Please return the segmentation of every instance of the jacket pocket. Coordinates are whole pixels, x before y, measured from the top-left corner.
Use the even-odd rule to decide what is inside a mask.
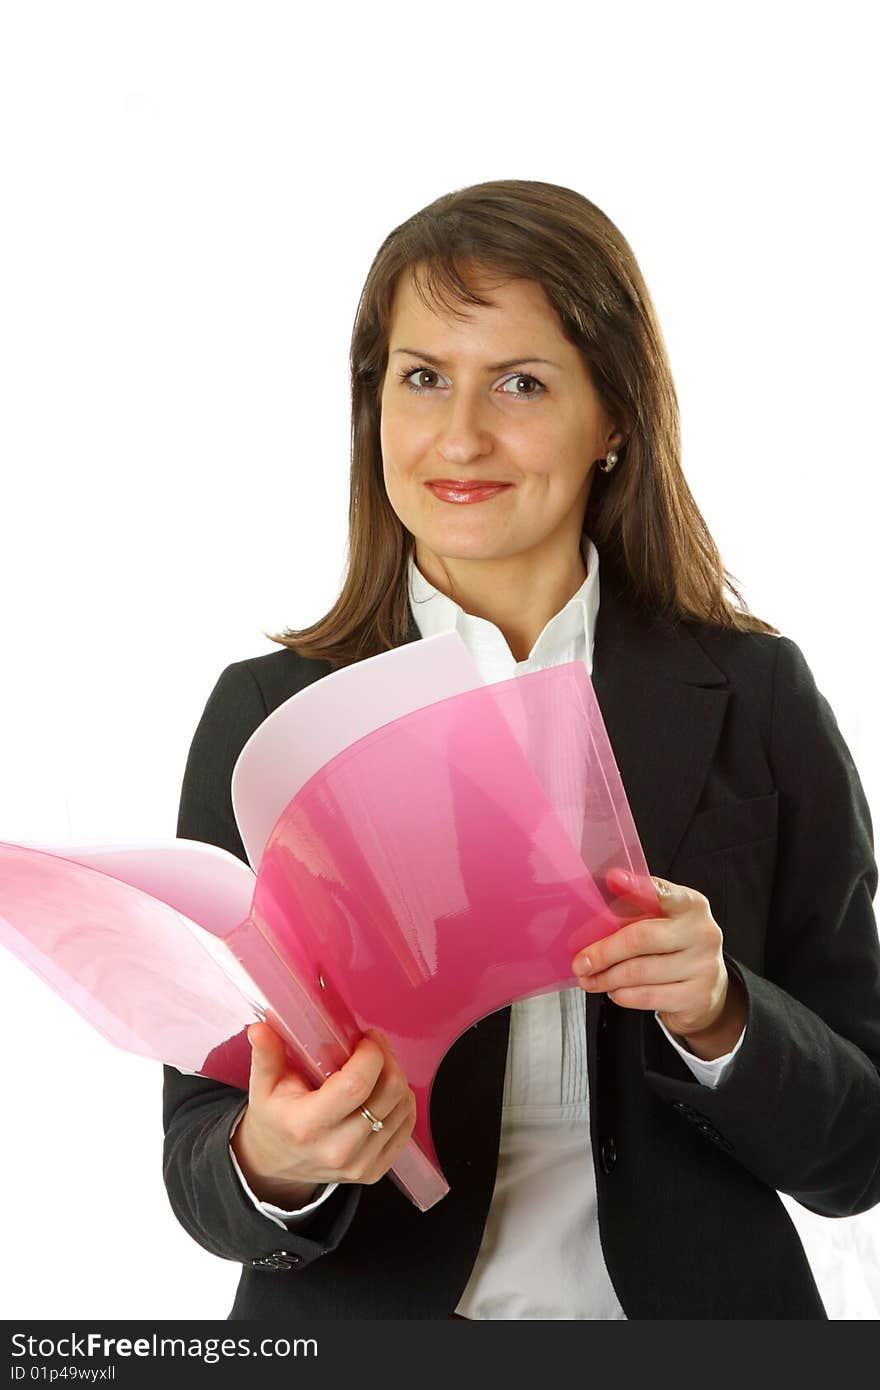
[[[675,860],[688,858],[694,855],[732,849],[775,836],[777,828],[778,804],[778,791],[774,790],[768,794],[734,801],[721,802],[694,815],[676,851]]]

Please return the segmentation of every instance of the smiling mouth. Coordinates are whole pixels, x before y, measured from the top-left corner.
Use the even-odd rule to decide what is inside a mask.
[[[441,478],[427,481],[429,486],[436,486],[448,489],[462,490],[509,486],[510,484],[501,480],[461,480]]]
[[[456,482],[452,480],[435,480],[425,484],[439,500],[456,504],[480,502],[495,497],[513,485],[508,483],[492,483]]]

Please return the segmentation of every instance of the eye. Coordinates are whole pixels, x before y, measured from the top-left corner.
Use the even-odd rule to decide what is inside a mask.
[[[523,396],[518,392],[516,393],[521,399],[532,398],[541,393],[546,389],[538,379],[530,375],[524,374],[520,374],[514,377],[509,378],[504,386],[514,383],[518,386],[520,382],[530,382],[540,389],[537,391],[532,390],[528,392]]]
[[[503,383],[502,392],[512,396],[516,399],[524,401],[536,399],[547,390],[544,384],[537,378],[529,374],[518,374],[509,378]],[[420,366],[415,368],[403,369],[398,372],[399,377],[412,392],[419,394],[430,393],[432,386],[418,385],[410,378],[417,377],[437,377],[435,370],[426,366]],[[537,390],[509,392],[503,389],[512,383],[518,385],[523,382],[533,383]]]
[[[436,372],[432,369],[428,367],[419,367],[412,369],[403,369],[398,374],[402,381],[406,383],[409,389],[417,393],[423,393],[427,388],[421,385],[416,385],[410,378],[417,375],[420,377],[425,375],[432,376],[437,376]]]

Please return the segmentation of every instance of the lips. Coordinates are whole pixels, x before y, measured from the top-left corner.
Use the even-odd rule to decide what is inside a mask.
[[[441,500],[457,503],[475,502],[489,499],[508,489],[512,484],[494,481],[472,482],[465,482],[453,480],[432,480],[425,485]]]
[[[442,478],[429,480],[429,485],[441,487],[447,489],[463,490],[501,487],[511,485],[502,480],[461,480]]]

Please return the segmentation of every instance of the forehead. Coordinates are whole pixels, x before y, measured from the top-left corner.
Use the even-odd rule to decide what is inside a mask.
[[[421,328],[425,332],[443,331],[445,336],[465,339],[477,332],[482,336],[528,330],[531,336],[538,332],[544,345],[565,342],[558,316],[539,282],[522,277],[513,278],[487,272],[467,275],[467,285],[490,302],[486,306],[454,301],[449,305],[432,295],[423,277],[419,278],[420,294],[414,283],[412,271],[406,271],[400,276],[394,292],[390,322],[390,333],[395,336]]]

